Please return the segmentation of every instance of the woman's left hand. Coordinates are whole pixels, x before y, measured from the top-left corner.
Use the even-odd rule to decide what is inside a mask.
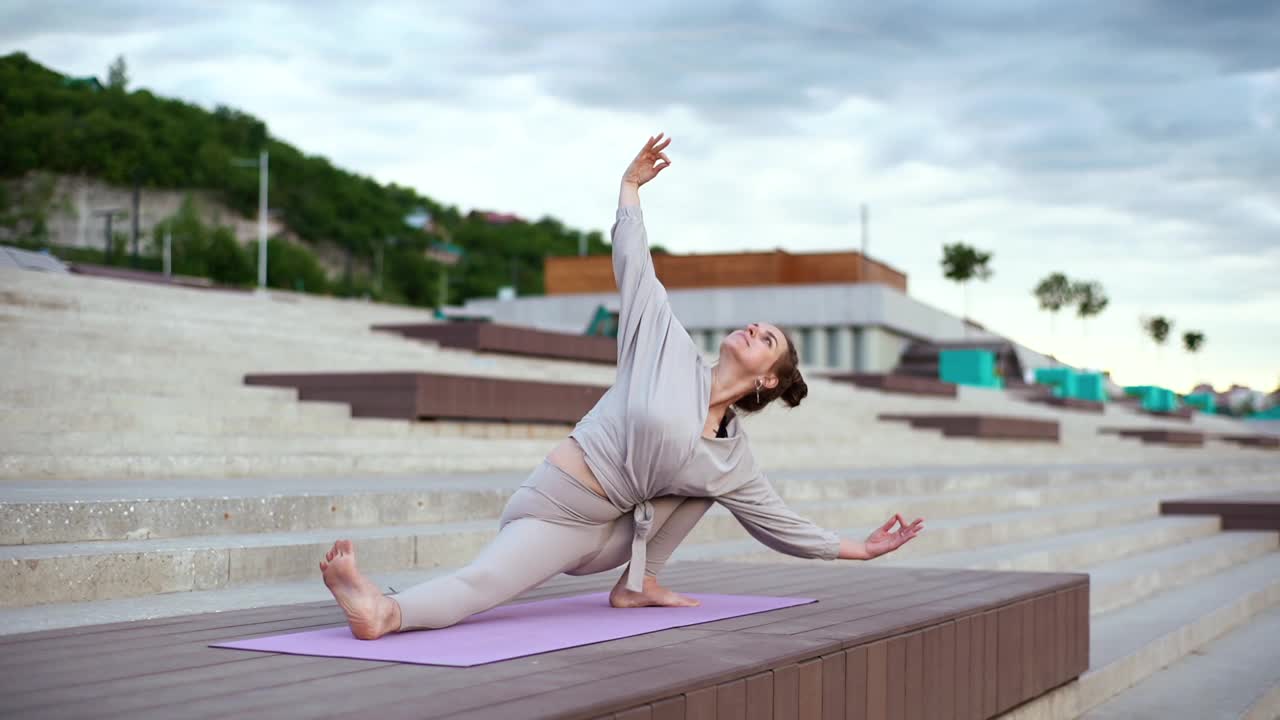
[[[670,160],[664,151],[669,145],[672,140],[668,137],[664,138],[664,134],[660,132],[658,136],[649,138],[645,145],[629,165],[623,176],[623,183],[631,185],[638,188],[651,180],[670,165]]]
[[[912,539],[923,530],[923,518],[917,518],[909,527],[899,514],[895,514],[883,525],[871,533],[865,541],[865,546],[870,558],[878,557],[893,551]],[[898,531],[891,531],[895,524],[901,525]]]

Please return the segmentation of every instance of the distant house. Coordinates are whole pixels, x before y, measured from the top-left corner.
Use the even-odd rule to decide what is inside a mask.
[[[491,225],[501,225],[510,224],[518,222],[525,222],[524,219],[513,213],[503,213],[491,211],[472,211],[471,215]]]
[[[96,92],[104,89],[104,86],[94,76],[74,77],[67,76],[62,79],[62,84],[64,87],[79,88],[87,88]]]
[[[1218,394],[1217,399],[1218,405],[1237,410],[1246,405],[1251,405],[1255,411],[1266,406],[1267,394],[1242,385],[1234,384],[1227,391]]]

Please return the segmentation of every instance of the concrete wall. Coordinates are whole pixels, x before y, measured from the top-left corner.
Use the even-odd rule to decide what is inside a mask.
[[[960,339],[967,337],[960,319],[884,285],[845,284],[840,285],[772,286],[750,288],[672,289],[668,291],[674,313],[688,331],[735,329],[756,321],[766,321],[788,329],[804,327],[882,327],[903,336],[935,340]],[[508,301],[489,299],[467,301],[466,311],[490,314],[494,321],[572,332],[582,332],[595,309],[601,305],[616,309],[619,301],[616,292],[518,298]],[[979,331],[970,331],[969,338],[996,337]]]

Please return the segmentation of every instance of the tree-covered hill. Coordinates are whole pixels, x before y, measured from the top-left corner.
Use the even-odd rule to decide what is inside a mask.
[[[424,305],[434,304],[439,266],[423,253],[431,244],[446,241],[464,249],[464,262],[450,273],[449,302],[487,295],[515,280],[520,294],[542,293],[542,260],[545,256],[576,254],[583,234],[548,217],[536,222],[496,222],[480,213],[462,214],[457,208],[420,195],[411,188],[387,184],[338,168],[323,157],[309,155],[271,135],[266,124],[252,116],[222,105],[211,111],[192,104],[126,88],[122,65],[105,87],[95,79],[66,77],[17,52],[0,58],[0,178],[13,179],[40,172],[93,177],[120,186],[212,191],[234,210],[252,218],[258,210],[258,173],[235,164],[237,158],[256,158],[262,148],[270,152],[270,205],[292,233],[314,247],[332,244],[345,252],[354,270],[307,290],[378,295],[388,300]],[[0,194],[0,213],[31,218],[34,209],[6,207],[22,200]],[[406,226],[405,217],[419,209],[427,210],[435,226],[416,229]],[[590,253],[609,252],[598,231],[585,234]],[[272,273],[272,284],[290,287],[300,284],[286,273]],[[24,245],[40,245],[40,222],[34,222]],[[215,278],[227,282],[253,282],[239,270],[235,276]],[[383,253],[381,284],[370,277]],[[250,268],[256,263],[256,252],[245,252]]]

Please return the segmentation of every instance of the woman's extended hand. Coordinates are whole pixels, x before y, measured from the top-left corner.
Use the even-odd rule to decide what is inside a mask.
[[[633,184],[637,188],[651,180],[660,172],[670,165],[670,161],[664,151],[671,141],[661,133],[657,136],[649,138],[647,142],[626,170],[623,176],[623,184]]]
[[[868,559],[880,556],[895,550],[913,538],[923,530],[923,518],[917,518],[909,527],[899,514],[895,514],[883,525],[871,533],[865,541],[865,547],[870,557]],[[896,522],[902,527],[897,532],[890,532]]]

